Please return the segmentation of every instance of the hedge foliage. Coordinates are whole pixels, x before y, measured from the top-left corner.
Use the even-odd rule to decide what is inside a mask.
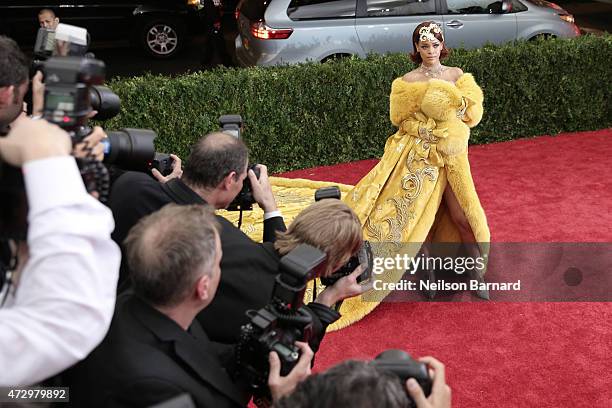
[[[245,121],[244,139],[249,146],[253,161],[267,164],[274,172],[381,156],[386,138],[395,131],[389,121],[388,97],[392,80],[415,67],[406,55],[371,56],[366,59],[352,58],[320,64],[309,64],[268,68],[222,69],[170,77],[149,75],[133,78],[118,78],[108,84],[122,99],[122,113],[105,124],[105,128],[137,127],[154,129],[158,134],[156,145],[158,151],[174,152],[186,158],[191,144],[204,134],[217,129],[217,119],[221,114],[240,113]],[[476,50],[454,50],[445,63],[473,73],[485,93],[485,115],[481,124],[472,131],[471,142],[477,144],[559,132],[600,129],[612,126],[610,93],[612,89],[612,34],[600,37],[584,36],[570,40],[550,40],[484,47]]]

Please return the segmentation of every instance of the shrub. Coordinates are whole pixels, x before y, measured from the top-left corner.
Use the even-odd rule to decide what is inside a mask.
[[[244,138],[250,149],[253,162],[265,163],[275,172],[381,156],[386,138],[395,132],[389,120],[388,99],[392,80],[415,67],[406,55],[395,54],[386,56],[371,56],[366,59],[352,58],[331,62],[267,68],[221,69],[173,77],[147,75],[140,77],[115,79],[108,84],[122,99],[122,113],[104,125],[108,128],[137,127],[154,129],[159,135],[156,141],[157,151],[174,152],[185,158],[190,145],[202,135],[218,128],[217,119],[221,114],[240,113],[245,121]],[[612,125],[610,94],[612,87],[612,71],[608,63],[612,58],[612,35],[599,36],[583,36],[575,39],[522,42],[501,46],[487,46],[474,50],[454,50],[445,63],[473,73],[485,93],[485,115],[481,124],[472,131],[471,143],[486,143],[544,134],[606,128]]]

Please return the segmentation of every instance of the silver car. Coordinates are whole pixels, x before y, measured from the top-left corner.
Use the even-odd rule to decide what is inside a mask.
[[[542,0],[306,0],[241,0],[236,11],[239,33],[235,40],[237,60],[242,66],[290,64],[308,61],[323,61],[332,58],[355,55],[363,57],[369,53],[412,52],[411,35],[415,27],[422,21],[431,20],[438,22],[443,28],[447,47],[477,48],[488,42],[498,44],[519,39],[531,39],[539,37],[574,37],[580,34],[579,28],[574,24],[573,16],[555,4]]]

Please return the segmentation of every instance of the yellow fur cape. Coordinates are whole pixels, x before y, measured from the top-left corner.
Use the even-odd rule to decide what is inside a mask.
[[[445,187],[449,184],[462,208],[477,240],[481,246],[481,255],[487,255],[490,235],[485,214],[477,195],[471,175],[467,150],[470,128],[478,124],[483,114],[483,94],[471,74],[463,74],[455,84],[435,79],[425,82],[406,82],[400,77],[393,82],[390,98],[390,120],[399,130],[387,140],[382,159],[343,199],[355,211],[363,225],[364,238],[374,242],[375,256],[384,257],[393,257],[397,254],[415,256],[430,231],[434,242],[460,242],[459,230],[441,204]],[[366,315],[387,295],[389,291],[373,291],[364,297],[349,299],[341,307],[342,319],[335,323],[333,328],[343,327]],[[405,271],[401,269],[390,269],[377,277],[386,282],[397,282]],[[428,128],[433,136],[419,133],[419,128]],[[463,115],[457,114],[463,108]]]
[[[471,176],[467,153],[469,128],[477,125],[483,116],[483,94],[471,74],[464,74],[453,84],[439,80],[408,83],[399,78],[393,82],[390,98],[390,120],[399,130],[387,140],[381,161],[355,187],[340,185],[344,200],[356,212],[364,227],[364,237],[373,242],[376,256],[393,256],[398,253],[415,256],[430,230],[434,231],[433,242],[460,242],[459,232],[441,204],[444,188],[450,184],[471,226],[483,254],[488,253],[489,231],[485,215],[475,190]],[[287,224],[304,208],[313,202],[314,191],[320,187],[338,184],[298,179],[271,178],[275,196]],[[372,291],[364,296],[345,300],[341,308],[342,318],[328,329],[336,330],[359,320],[375,308],[389,292],[383,291]],[[255,210],[245,214],[243,229],[252,239],[261,240],[263,211]],[[388,270],[384,276],[375,276],[385,282],[398,281],[405,270]],[[419,139],[418,128],[428,127],[438,139],[435,143]],[[456,116],[457,109],[461,108],[464,99],[467,105],[462,120]],[[235,213],[222,212],[223,216],[235,222],[238,218]],[[313,288],[310,284],[304,301],[311,301]]]

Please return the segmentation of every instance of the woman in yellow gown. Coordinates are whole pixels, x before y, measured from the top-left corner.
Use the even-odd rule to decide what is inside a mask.
[[[410,57],[421,66],[393,81],[390,99],[390,119],[399,130],[387,140],[383,156],[377,165],[345,196],[344,201],[355,211],[363,225],[364,239],[377,243],[376,256],[394,256],[398,253],[415,256],[423,242],[461,242],[466,245],[468,256],[487,259],[490,234],[484,212],[477,195],[471,175],[467,152],[470,129],[479,123],[483,114],[483,94],[472,75],[454,67],[443,66],[440,62],[447,54],[441,29],[435,22],[426,21],[418,25],[413,34],[414,53]],[[373,297],[371,305],[361,304],[356,300],[343,305],[343,314],[366,315],[389,291],[383,291]],[[385,281],[397,282],[405,271],[400,268],[386,272]],[[470,270],[470,278],[483,282],[484,268]],[[478,290],[477,295],[488,300],[487,290]]]
[[[387,140],[381,161],[355,186],[340,186],[344,200],[354,211],[362,222],[364,239],[371,241],[375,257],[417,256],[424,242],[466,244],[468,257],[487,259],[490,235],[484,211],[478,198],[471,175],[467,152],[470,129],[479,123],[483,114],[483,94],[472,75],[454,67],[443,66],[440,62],[447,54],[441,29],[433,22],[427,21],[418,25],[412,36],[414,52],[410,57],[419,64],[418,68],[393,81],[390,99],[390,120],[399,130]],[[275,178],[273,182],[277,198],[283,207],[283,214],[296,213],[303,207],[305,194],[311,197],[313,189],[330,183]],[[374,309],[391,290],[372,290],[362,296],[345,300],[340,310],[343,317],[331,326],[331,330],[342,328],[362,318]],[[384,273],[373,277],[387,283],[397,283],[405,272],[405,267],[385,268]],[[482,282],[485,268],[470,270],[470,278]],[[487,290],[478,290],[477,295],[488,300]],[[247,219],[247,224],[254,226],[257,222]],[[435,279],[428,270],[430,281]]]

